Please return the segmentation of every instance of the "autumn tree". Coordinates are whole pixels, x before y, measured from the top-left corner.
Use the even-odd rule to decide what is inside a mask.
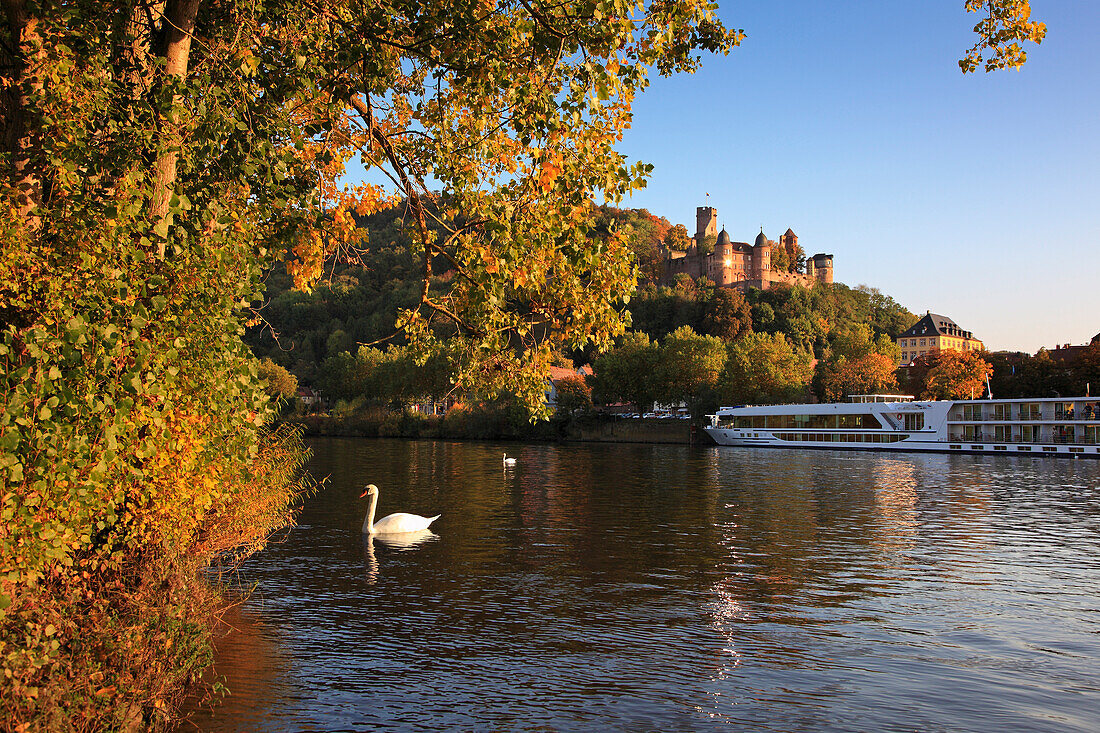
[[[592,407],[592,389],[583,376],[576,374],[572,374],[561,378],[555,381],[557,412],[563,415],[571,416],[580,411],[589,411]]]
[[[652,342],[647,334],[636,332],[629,332],[621,338],[621,343],[600,356],[593,365],[596,390],[604,404],[620,401],[633,404],[638,412],[646,411],[660,396],[655,376],[660,354],[657,345]]]
[[[829,401],[839,401],[849,394],[864,394],[895,391],[897,387],[896,370],[899,353],[898,348],[887,334],[875,334],[870,326],[865,324],[856,324],[832,336],[825,354],[816,366],[814,379],[815,389],[819,397]]]
[[[828,370],[824,372],[821,384],[825,400],[834,402],[842,400],[846,395],[861,394],[891,393],[897,389],[896,370],[896,362],[888,356],[878,353],[872,353],[852,359],[842,357],[832,364]]]
[[[661,342],[656,373],[658,399],[666,404],[686,403],[692,414],[700,414],[705,406],[717,407],[708,403],[714,402],[717,384],[727,358],[725,344],[717,337],[698,334],[688,326],[683,326],[670,334]]]
[[[960,351],[948,349],[932,352],[921,357],[926,357],[930,366],[921,393],[922,399],[971,399],[982,396],[986,391],[986,381],[992,374],[992,366],[975,351]]]
[[[262,359],[257,366],[257,377],[265,386],[265,391],[270,395],[289,399],[297,396],[298,382],[294,375],[282,367],[276,364],[270,359]]]
[[[666,234],[664,242],[665,247],[669,249],[682,252],[687,250],[691,243],[691,238],[686,227],[680,223],[672,227]]]
[[[717,239],[717,235],[706,235],[701,240],[696,243],[697,247],[697,253],[700,255],[711,255],[715,250]]]
[[[719,393],[726,404],[747,403],[778,403],[800,401],[805,397],[813,372],[810,355],[793,347],[790,341],[782,334],[750,333],[728,345],[728,358],[718,384]]]
[[[752,321],[750,307],[741,291],[733,288],[715,287],[704,302],[701,328],[702,334],[714,336],[728,341],[752,330]]]

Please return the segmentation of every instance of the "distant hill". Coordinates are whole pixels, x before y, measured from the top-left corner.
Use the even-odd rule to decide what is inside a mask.
[[[868,287],[850,288],[841,284],[812,288],[778,287],[764,291],[749,289],[743,296],[744,308],[730,294],[716,300],[706,279],[681,281],[671,287],[658,287],[651,282],[660,274],[662,242],[677,235],[671,222],[644,209],[620,209],[605,206],[593,210],[595,237],[615,229],[627,228],[643,282],[627,307],[635,329],[658,339],[685,324],[702,333],[730,334],[743,330],[784,333],[796,345],[819,354],[831,335],[855,323],[870,324],[874,331],[894,337],[916,320],[916,316],[885,294]],[[420,288],[418,258],[411,250],[403,207],[399,206],[362,219],[360,223],[369,233],[369,241],[356,262],[331,262],[328,276],[310,295],[293,290],[290,277],[280,268],[267,278],[267,302],[260,312],[264,322],[248,330],[245,340],[258,357],[269,357],[308,385],[315,382],[321,362],[344,351],[356,353],[359,344],[375,342],[393,336],[396,313],[417,303]],[[447,288],[447,274],[435,280],[432,287]],[[577,362],[593,358],[593,354],[576,354]],[[440,260],[436,272],[445,272],[445,264]],[[716,314],[719,307],[737,312]],[[731,332],[730,318],[738,320]]]

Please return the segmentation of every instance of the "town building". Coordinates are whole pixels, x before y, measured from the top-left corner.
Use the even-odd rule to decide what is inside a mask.
[[[585,379],[594,375],[593,368],[587,364],[577,368],[570,368],[554,366],[550,366],[550,374],[547,381],[546,402],[552,408],[556,408],[558,399],[558,392],[557,388],[558,382],[563,379],[577,377]]]
[[[911,327],[899,335],[896,341],[900,349],[899,366],[908,364],[913,360],[920,356],[936,350],[953,349],[959,351],[981,350],[984,344],[974,337],[972,332],[963,330],[950,318],[927,311],[925,316],[921,318]]]
[[[1086,353],[1092,348],[1100,344],[1100,334],[1098,334],[1091,339],[1089,344],[1083,345],[1059,344],[1047,351],[1054,362],[1070,362],[1075,360]]]
[[[707,206],[697,208],[697,231],[685,253],[666,249],[664,273],[659,284],[671,285],[678,274],[686,274],[693,278],[706,277],[721,287],[768,289],[774,283],[798,284],[808,288],[819,283],[831,284],[833,280],[833,255],[823,253],[814,255],[806,260],[804,273],[775,270],[771,267],[772,249],[777,246],[783,246],[789,251],[796,249],[798,238],[790,228],[781,236],[778,244],[765,236],[762,229],[752,246],[745,242],[733,242],[724,228],[719,232],[717,226],[717,208]],[[708,254],[701,250],[701,245],[710,237],[714,237],[714,251]]]

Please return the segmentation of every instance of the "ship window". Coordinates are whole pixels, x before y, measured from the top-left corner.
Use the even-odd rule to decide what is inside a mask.
[[[924,413],[903,413],[904,430],[911,431],[920,430],[924,428]]]
[[[1056,420],[1066,419],[1070,420],[1074,419],[1074,405],[1071,403],[1055,403],[1054,408],[1054,416]]]
[[[1075,443],[1075,427],[1071,425],[1072,426],[1053,426],[1053,442],[1060,443]]]
[[[997,404],[993,406],[993,420],[1003,420],[1007,421],[1012,419],[1011,414],[1012,411],[1011,404]]]
[[[1038,403],[1025,403],[1020,405],[1020,413],[1019,418],[1021,419],[1036,420],[1041,419],[1041,405]]]
[[[982,421],[982,405],[963,405],[962,410],[963,415],[962,419],[966,421]]]

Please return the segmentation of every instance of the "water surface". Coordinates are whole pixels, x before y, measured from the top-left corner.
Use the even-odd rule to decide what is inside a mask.
[[[212,713],[197,712],[188,728],[215,731],[390,730],[673,731],[1093,731],[1100,730],[1100,462],[1034,458],[632,445],[521,445],[329,439],[313,442],[312,473],[330,480],[304,507],[298,527],[245,564],[239,579],[257,590],[230,618],[234,630],[220,642],[217,668],[234,694]],[[396,510],[442,516],[428,540],[405,548],[360,536],[366,504],[356,498],[368,481],[381,487],[379,517]],[[513,469],[501,465],[504,450],[520,459]]]

